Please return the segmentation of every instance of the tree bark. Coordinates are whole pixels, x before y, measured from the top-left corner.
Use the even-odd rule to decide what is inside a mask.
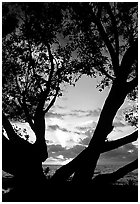
[[[113,129],[112,124],[114,118],[118,110],[124,102],[125,99],[128,93],[129,93],[127,87],[127,78],[130,72],[132,64],[138,59],[138,49],[137,51],[138,44],[137,39],[132,46],[128,48],[128,49],[124,55],[121,63],[120,67],[118,66],[119,71],[119,75],[117,74],[116,78],[113,83],[111,90],[106,100],[103,108],[96,128],[93,136],[89,144],[88,149],[89,149],[88,153],[82,161],[78,164],[78,168],[75,173],[73,179],[74,183],[88,183],[90,182],[95,170],[97,162],[100,156],[101,152],[104,147],[105,143],[105,140],[107,136],[112,130]],[[116,69],[116,57],[114,54],[112,49],[106,39],[107,36],[104,36],[104,41],[105,41],[108,48],[111,56],[114,69],[114,72]],[[98,20],[97,25],[101,27],[102,33],[104,35],[104,32],[101,24]]]
[[[138,131],[136,131],[131,134],[127,136],[120,139],[118,139],[113,141],[107,142],[105,142],[105,144],[102,150],[101,149],[101,153],[103,153],[109,151],[110,151],[126,144],[129,143],[136,141],[138,137]]]
[[[95,131],[88,148],[87,148],[82,152],[74,159],[71,162],[64,166],[59,169],[53,177],[54,182],[55,181],[64,181],[70,176],[74,173],[75,173],[75,178],[74,178],[76,182],[83,181],[84,179],[89,181],[91,178],[94,172],[95,167],[101,152],[105,147],[105,140],[108,134],[112,131],[113,127],[112,126],[112,122],[119,108],[120,108],[124,101],[128,92],[127,86],[127,82],[122,80],[123,79],[115,79],[114,82],[108,97],[105,102],[103,109],[100,116],[98,124]],[[124,139],[119,141],[117,145],[125,144],[126,141],[130,142],[129,141],[128,137]],[[133,140],[131,137],[130,141]],[[136,138],[134,140],[137,138],[137,137],[135,133]],[[134,88],[133,86],[132,89]],[[114,143],[116,146],[115,142]]]
[[[81,152],[77,157],[67,164],[58,169],[52,178],[53,181],[58,183],[60,182],[63,182],[69,178],[78,168],[78,164],[83,161],[84,161],[84,159],[88,154],[88,148],[87,148]],[[131,134],[125,137],[114,141],[106,142],[101,152],[102,153],[109,151],[124,145],[128,143],[136,141],[138,137],[138,131],[136,131]]]
[[[2,154],[3,153],[2,157],[3,161],[3,170],[8,171],[6,172],[11,173],[14,175],[16,192],[23,195],[25,192],[25,196],[30,194],[29,193],[33,194],[30,196],[32,197],[34,193],[39,194],[43,189],[46,185],[46,180],[44,174],[43,175],[42,160],[40,147],[37,143],[32,144],[21,138],[15,133],[12,127],[12,126],[6,117],[3,118],[4,125],[3,125],[5,130],[6,130],[8,137],[10,140],[6,139],[4,135],[3,138]],[[15,138],[16,142],[13,142]],[[10,134],[12,134],[12,138],[11,136]]]
[[[12,147],[11,149],[12,145],[11,141],[7,139],[3,134],[2,136],[2,169],[7,172],[14,175],[16,174],[16,162],[15,160],[16,159],[14,154],[13,148]],[[15,159],[12,159],[14,158],[15,158]]]
[[[112,124],[114,118],[118,110],[123,103],[127,94],[126,88],[126,84],[125,82],[123,83],[117,80],[116,80],[113,85],[110,92],[108,97],[105,102],[104,107],[101,113],[97,126],[92,139],[91,140],[88,147],[89,148],[89,152],[88,156],[83,159],[83,162],[79,164],[79,168],[75,174],[73,178],[74,182],[90,182],[92,177],[98,160],[101,152],[104,147],[105,143],[105,140],[107,136],[112,130],[113,129]]]

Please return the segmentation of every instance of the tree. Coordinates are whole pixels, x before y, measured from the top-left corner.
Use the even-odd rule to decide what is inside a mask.
[[[113,128],[112,123],[115,116],[127,96],[137,85],[138,78],[137,73],[138,52],[137,33],[137,3],[69,3],[65,4],[41,3],[22,3],[20,4],[10,4],[9,9],[16,5],[16,16],[19,21],[17,28],[13,31],[17,24],[10,31],[6,31],[3,37],[3,109],[5,114],[3,117],[3,126],[8,136],[9,140],[4,137],[3,142],[4,146],[9,148],[11,155],[3,147],[3,168],[16,175],[18,186],[25,186],[27,181],[30,181],[25,192],[28,197],[28,190],[33,187],[32,193],[30,196],[31,200],[35,190],[37,197],[33,198],[39,199],[38,192],[42,192],[42,197],[47,189],[52,188],[65,183],[69,177],[73,174],[72,183],[76,184],[85,185],[96,183],[92,179],[96,165],[101,153],[118,147],[137,140],[137,131],[128,136],[116,141],[106,142],[106,138]],[[74,159],[71,162],[57,170],[53,177],[47,182],[44,177],[42,169],[42,161],[46,160],[48,155],[45,140],[45,113],[50,109],[61,92],[60,85],[65,82],[71,83],[79,78],[83,73],[92,76],[102,75],[104,77],[99,85],[100,90],[109,85],[112,86],[103,108],[95,131],[88,147]],[[10,123],[5,115],[24,120],[29,123],[36,136],[36,142],[31,144],[17,136]],[[114,173],[116,176],[116,181],[119,177],[119,171],[121,176],[137,167],[137,162],[132,162],[132,164],[128,165]],[[62,34],[70,40],[66,46],[58,44],[57,37],[61,27]],[[4,157],[8,160],[14,160],[13,164],[7,162]],[[76,50],[76,57],[72,57],[72,52]],[[20,161],[15,155],[20,153]],[[103,179],[108,183],[111,179]],[[34,184],[34,178],[37,178],[35,186]],[[136,95],[136,90],[132,95]],[[57,12],[57,16],[53,15]],[[101,179],[95,178],[97,181]]]
[[[137,4],[109,3],[97,3],[90,4],[82,3],[78,3],[73,5],[75,13],[75,20],[69,22],[74,24],[78,21],[76,29],[71,31],[77,33],[76,37],[80,35],[81,37],[77,44],[81,52],[79,52],[80,63],[76,63],[77,67],[82,69],[82,72],[95,77],[97,73],[102,73],[105,77],[98,86],[103,88],[111,83],[112,87],[103,107],[96,129],[88,147],[71,162],[57,171],[53,179],[56,180],[60,178],[65,180],[68,177],[73,173],[75,173],[73,179],[76,182],[87,183],[91,181],[94,171],[101,152],[105,145],[106,136],[113,130],[112,123],[114,118],[119,108],[120,108],[128,94],[137,86],[137,62],[138,58],[137,51],[138,53],[137,40]],[[133,92],[133,96],[138,93]],[[132,139],[135,141],[137,137]]]
[[[47,147],[45,141],[45,113],[47,113],[54,103],[57,97],[61,95],[62,84],[67,83],[71,83],[75,80],[77,76],[70,72],[70,67],[67,62],[70,57],[70,50],[67,56],[59,54],[58,53],[61,47],[57,39],[57,34],[61,26],[61,12],[59,3],[57,5],[46,3],[34,3],[33,5],[30,3],[9,3],[4,5],[3,9],[5,9],[3,20],[3,27],[5,28],[8,20],[13,16],[11,29],[3,30],[3,122],[3,127],[8,135],[9,140],[3,136],[3,147],[4,145],[3,154],[3,169],[15,175],[17,190],[20,188],[21,192],[21,184],[24,189],[26,181],[30,181],[28,186],[26,186],[26,194],[28,195],[28,192],[31,187],[37,192],[42,184],[44,176],[42,168],[42,162],[46,160],[48,156]],[[7,117],[14,119],[28,122],[36,136],[36,140],[34,144],[31,144],[21,138],[20,139],[7,119]],[[37,177],[35,185],[33,187],[33,180]],[[7,150],[8,146],[11,153],[10,156]],[[9,165],[6,164],[9,160]],[[19,155],[17,159],[17,154]]]

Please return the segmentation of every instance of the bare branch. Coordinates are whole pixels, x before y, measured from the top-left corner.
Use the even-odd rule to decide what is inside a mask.
[[[53,105],[54,104],[59,91],[59,87],[57,87],[55,95],[48,106],[44,111],[44,113],[47,113],[49,110]]]
[[[103,153],[109,151],[110,151],[126,144],[129,143],[136,141],[138,137],[138,131],[136,131],[131,134],[125,137],[114,141],[106,142],[105,143],[105,144],[102,150],[101,149],[101,153]]]
[[[22,107],[23,107],[26,118],[32,130],[34,130],[34,124],[30,115],[29,112],[25,99],[25,95],[23,95],[23,100]]]
[[[127,79],[129,73],[132,65],[135,61],[136,60],[138,60],[138,38],[133,44],[132,46],[128,48],[123,57],[121,64],[120,71],[119,69],[120,73],[120,77],[124,80]]]
[[[117,70],[119,66],[118,61],[116,57],[116,54],[112,45],[104,28],[100,20],[101,19],[96,18],[96,17],[93,13],[93,18],[97,26],[100,31],[100,33],[107,47],[111,57],[114,70],[114,71],[117,77]]]
[[[17,75],[16,77],[16,81],[18,90],[20,94],[23,98],[22,102],[19,97],[18,100],[18,101],[21,106],[23,109],[26,117],[29,124],[33,131],[34,128],[34,125],[31,118],[29,114],[29,109],[28,111],[27,105],[25,99],[25,91],[23,92],[21,91],[19,85],[18,86]]]
[[[108,77],[109,79],[114,80],[115,80],[115,77],[111,76],[103,67],[100,71]]]
[[[19,138],[15,132],[12,126],[7,118],[3,112],[2,114],[2,124],[8,136],[8,137],[11,141],[12,142],[14,143],[18,141],[19,139]]]
[[[48,53],[49,53],[49,57],[51,64],[51,68],[48,81],[47,82],[47,86],[46,90],[41,93],[41,95],[39,103],[37,107],[35,116],[36,118],[39,113],[43,111],[43,106],[44,108],[45,101],[50,91],[52,78],[53,76],[54,68],[53,57],[51,51],[50,45],[47,43]]]
[[[35,70],[35,62],[33,58],[32,57],[32,53],[30,41],[28,40],[29,49],[30,57],[30,63],[29,64],[30,68],[32,68],[34,76],[41,91],[42,93],[43,91],[43,90],[38,78],[38,76]],[[28,80],[27,83],[28,85]],[[29,71],[29,68],[28,69]],[[27,74],[28,74],[28,73],[27,72]],[[28,77],[27,76],[27,78],[28,78]],[[26,87],[27,87],[27,86],[26,85]]]
[[[51,69],[48,81],[48,84],[50,84],[52,79],[52,77],[54,70],[53,56],[53,54],[52,56],[51,49],[49,43],[47,43],[47,45],[49,57],[51,64]]]
[[[105,174],[101,174],[97,176],[93,179],[93,183],[100,185],[101,182],[103,184],[110,183],[114,182],[123,177],[128,173],[138,168],[138,159],[136,159],[136,160],[120,168],[116,171],[112,173]]]
[[[114,171],[114,176],[115,176],[114,180],[121,178],[128,173],[138,168],[138,159],[136,159],[136,160],[126,165],[119,169],[115,172]]]
[[[32,130],[34,129],[34,125],[31,118],[29,114],[29,109],[28,111],[27,105],[25,101],[25,91],[23,92],[21,91],[18,83],[17,76],[15,76],[16,78],[17,90],[18,88],[19,93],[23,98],[22,102],[20,99],[21,98],[17,98],[18,101],[20,105],[23,109],[28,122]]]
[[[57,170],[55,175],[52,178],[52,180],[56,181],[57,180],[61,180],[59,181],[65,180],[77,170],[79,166],[78,165],[82,163],[87,156],[88,158],[88,148],[85,148],[77,157],[67,164],[63,166]],[[133,132],[135,133],[130,134],[130,135],[112,142],[105,142],[105,144],[103,148],[101,153],[103,153],[119,147],[128,143],[133,142],[136,140],[137,140],[138,135],[138,131]],[[91,155],[91,150],[90,153]]]
[[[130,134],[130,135],[120,139],[113,141],[109,142],[105,142],[105,143],[101,150],[101,153],[107,152],[111,150],[115,149],[128,143],[133,142],[136,140],[137,140],[138,136],[138,131],[133,132],[135,133]],[[77,182],[77,178],[79,173],[79,171],[76,171],[73,178],[73,182],[76,178],[76,182]],[[89,167],[92,168],[92,166]]]
[[[106,2],[108,3],[104,3],[105,7],[106,7],[111,19],[114,33],[115,39],[115,44],[116,46],[115,45],[116,51],[116,55],[118,62],[119,65],[119,42],[118,33],[116,20],[111,8],[110,3]]]
[[[16,73],[15,76],[17,88],[19,92],[19,94],[22,94],[22,92],[19,85]]]

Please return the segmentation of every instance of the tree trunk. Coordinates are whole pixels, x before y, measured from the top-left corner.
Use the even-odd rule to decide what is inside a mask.
[[[45,140],[45,116],[43,112],[44,111],[40,111],[36,113],[34,121],[34,130],[36,137],[36,141],[34,145],[35,145],[38,152],[38,156],[40,156],[40,159],[43,163],[48,157],[47,146]]]
[[[84,159],[82,164],[78,165],[80,166],[80,169],[75,173],[74,178],[73,178],[75,182],[90,182],[94,173],[95,168],[101,152],[104,147],[105,143],[105,140],[108,135],[112,130],[113,129],[112,124],[114,118],[118,110],[124,102],[125,98],[127,94],[126,87],[126,83],[118,80],[116,80],[112,86],[110,93],[106,100],[102,111],[96,128],[92,139],[91,140],[88,147],[90,150],[88,156]]]
[[[78,164],[85,160],[84,159],[88,154],[88,148],[87,148],[81,152],[77,157],[67,164],[58,169],[52,178],[52,181],[59,183],[60,181],[61,183],[68,179],[78,168]],[[113,141],[109,142],[105,142],[105,144],[102,150],[101,149],[101,153],[103,153],[107,151],[109,151],[124,145],[128,143],[136,141],[138,137],[138,133],[137,131],[123,138]]]
[[[75,183],[84,182],[90,182],[92,177],[98,160],[101,152],[104,147],[106,136],[111,132],[113,128],[112,126],[112,122],[118,110],[123,103],[127,94],[126,87],[126,83],[122,82],[123,81],[116,80],[112,86],[111,90],[108,97],[105,102],[103,109],[100,116],[99,121],[93,136],[90,143],[88,147],[74,159],[68,164],[63,167],[57,171],[53,178],[53,180],[57,181],[60,180],[61,182],[68,178],[71,174],[75,173],[73,180]]]
[[[20,201],[22,196],[22,200],[26,200],[34,198],[40,197],[40,193],[43,197],[43,194],[46,189],[46,179],[44,174],[43,173],[42,162],[42,158],[40,155],[41,150],[39,148],[41,147],[38,143],[32,144],[21,138],[15,133],[9,121],[8,121],[5,116],[4,121],[9,125],[4,127],[6,131],[9,138],[11,138],[9,130],[9,126],[13,135],[12,138],[12,142],[4,137],[3,142],[3,170],[5,170],[10,173],[14,174],[15,184],[14,188],[15,194],[15,196],[19,198]],[[15,137],[16,143],[14,142],[14,135]],[[8,163],[8,162],[10,158],[10,163]]]

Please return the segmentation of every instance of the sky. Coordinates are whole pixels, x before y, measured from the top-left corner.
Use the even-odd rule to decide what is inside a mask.
[[[85,147],[87,147],[93,134],[95,129],[105,100],[108,95],[110,88],[106,87],[104,91],[100,92],[96,87],[97,83],[100,79],[91,78],[86,76],[82,76],[80,80],[76,84],[76,86],[68,86],[64,89],[62,97],[58,98],[55,104],[45,116],[46,124],[46,130],[45,137],[48,149],[49,158],[42,164],[54,164],[63,165],[67,163],[77,156]],[[99,164],[116,164],[128,162],[134,160],[137,156],[137,142],[133,142],[135,143],[128,144],[115,150],[110,151],[106,153],[102,154],[99,160]],[[113,123],[114,128],[112,132],[108,137],[108,140],[114,140],[120,138],[129,134],[136,130],[135,128],[129,125],[124,119],[123,115],[123,111],[128,107],[132,105],[127,99],[124,104],[118,111]],[[28,133],[30,136],[29,140],[34,143],[35,137],[33,133],[28,124],[24,123],[17,123],[15,124],[22,128],[26,128]]]
[[[75,86],[67,86],[63,91],[63,96],[57,99],[55,104],[48,112],[45,117],[46,122],[46,126],[45,137],[48,149],[49,158],[43,164],[65,164],[70,161],[78,155],[83,149],[87,147],[93,135],[95,129],[102,109],[106,98],[108,95],[110,89],[108,87],[100,93],[96,87],[97,83],[101,78],[94,78],[88,77],[83,75],[76,84]],[[132,161],[133,159],[137,157],[137,142],[133,142],[135,143],[128,144],[115,150],[110,151],[101,155],[99,162],[101,164],[108,164],[126,162]],[[123,116],[123,112],[127,107],[132,106],[130,102],[126,100],[123,106],[119,109],[117,114],[113,122],[114,129],[108,137],[108,140],[114,140],[120,138],[129,134],[136,130],[125,121]],[[29,135],[30,136],[29,141],[33,143],[35,140],[35,136],[27,123],[20,123],[15,122],[14,124],[22,128],[26,128]],[[62,40],[63,44],[65,42]]]

